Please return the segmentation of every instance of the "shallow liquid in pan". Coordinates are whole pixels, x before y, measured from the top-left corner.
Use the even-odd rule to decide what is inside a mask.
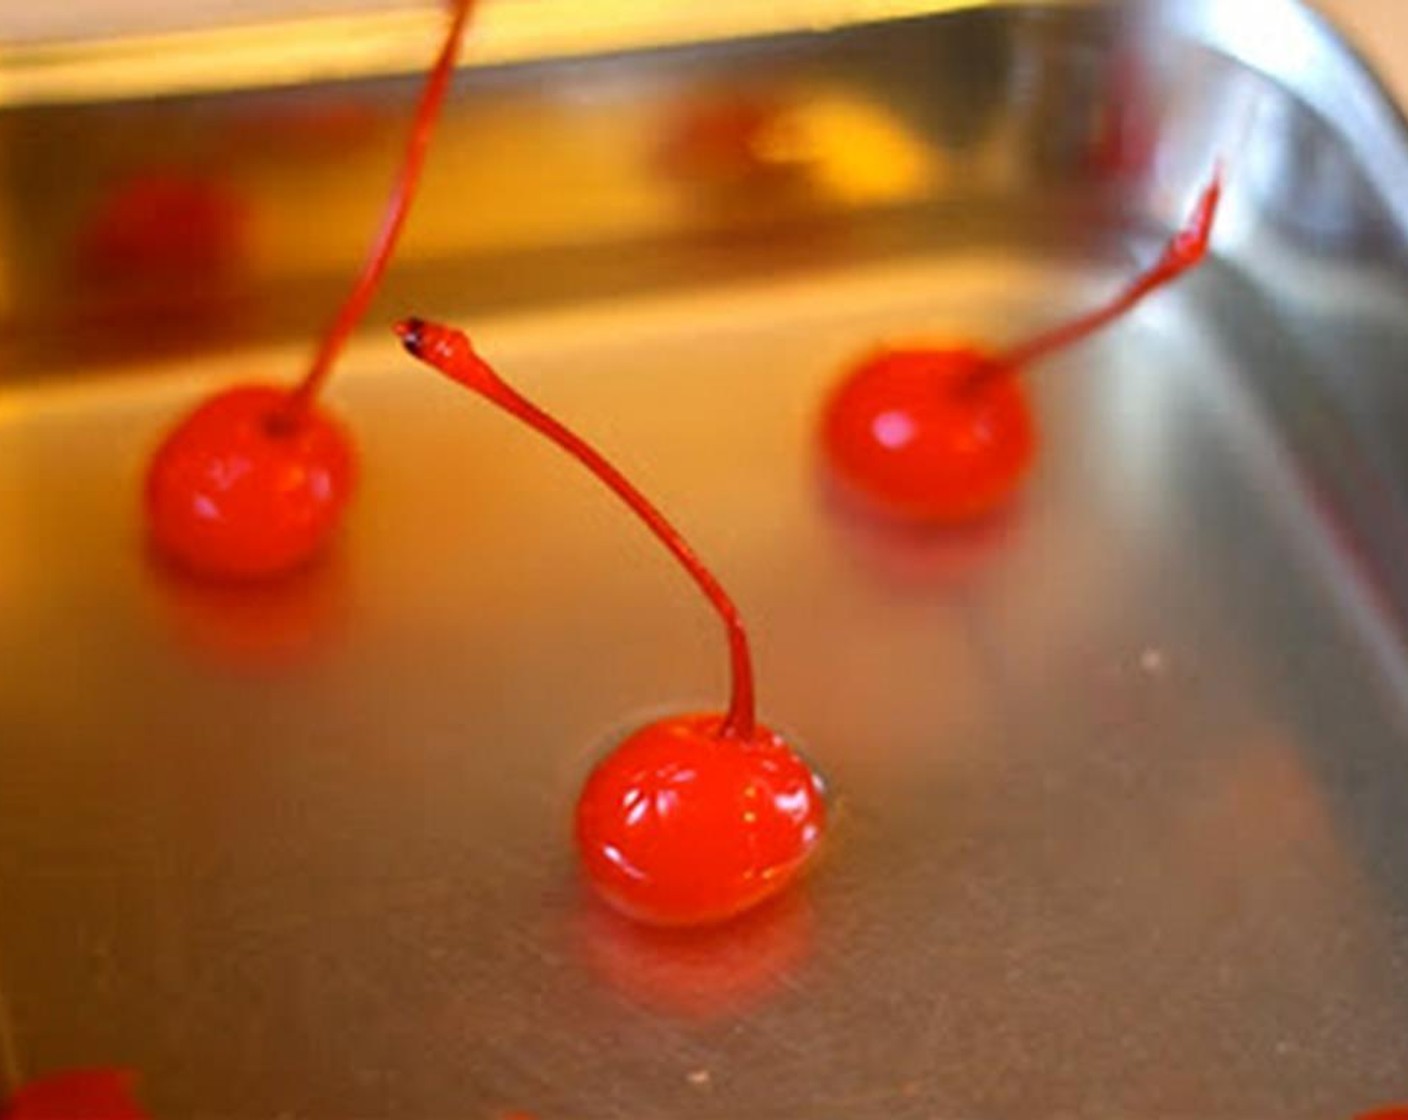
[[[1395,178],[1359,147],[1360,98],[1330,112],[1344,59],[1331,51],[1289,91],[1199,47],[1174,52],[1150,166],[1105,180],[1083,160],[1113,43],[1108,6],[1032,4],[813,39],[497,74],[451,109],[447,168],[491,139],[575,174],[601,152],[601,195],[552,192],[481,226],[444,181],[427,192],[423,226],[330,395],[362,450],[363,483],[346,531],[322,564],[269,589],[206,588],[167,573],[146,554],[137,507],[144,458],[168,422],[212,385],[294,375],[327,285],[361,249],[357,222],[261,262],[242,319],[164,339],[158,317],[101,338],[63,304],[70,220],[128,149],[59,138],[168,135],[195,151],[259,97],[15,112],[0,124],[0,158],[11,166],[0,311],[0,569],[0,1045],[28,1073],[81,1064],[131,1065],[159,1117],[442,1120],[528,1109],[541,1119],[574,1118],[1335,1117],[1408,1092],[1408,662],[1408,475],[1403,200],[1373,187]],[[406,358],[379,323],[412,310],[460,322],[511,380],[595,441],[677,520],[740,602],[756,641],[761,709],[823,769],[836,796],[832,836],[814,875],[783,901],[712,935],[667,937],[627,926],[586,897],[574,869],[567,822],[580,779],[618,734],[660,712],[722,703],[725,661],[716,621],[636,523],[562,454]],[[1030,486],[1006,516],[951,535],[894,531],[839,501],[816,460],[815,415],[833,379],[880,340],[1008,339],[1098,299],[1149,257],[1218,152],[1240,140],[1214,263],[1030,379],[1043,445]],[[932,159],[860,198],[843,160],[762,206],[705,192],[687,203],[636,164],[636,131],[684,86],[727,87],[769,80]],[[382,189],[386,121],[354,162],[334,144],[293,169],[275,216],[295,227],[309,218],[302,177],[329,186],[349,214]],[[487,200],[511,198],[535,166],[509,163],[467,180]],[[225,148],[236,180],[268,186],[254,149]]]
[[[839,367],[881,337],[1006,329],[1092,298],[1120,271],[978,253],[749,291],[485,325],[479,343],[511,376],[617,455],[683,524],[733,588],[757,634],[763,710],[804,745],[836,790],[835,829],[823,864],[796,895],[711,939],[637,933],[585,899],[574,877],[565,827],[577,782],[613,733],[663,707],[718,703],[723,663],[713,619],[633,523],[560,455],[383,344],[366,345],[335,396],[361,436],[366,479],[348,534],[325,565],[253,600],[172,580],[144,557],[134,499],[144,448],[196,383],[163,377],[17,395],[8,404],[0,461],[13,527],[2,599],[8,671],[0,685],[9,759],[0,797],[5,991],[21,1054],[36,1066],[102,1059],[141,1067],[153,1101],[174,1115],[475,1115],[517,1104],[550,1116],[1226,1114],[1324,1115],[1397,1077],[1407,1016],[1401,819],[1405,771],[1401,667],[1295,472],[1293,438],[1273,428],[1245,383],[1239,337],[1216,328],[1240,281],[1215,266],[1032,380],[1045,443],[1033,484],[1010,516],[953,536],[898,533],[857,516],[831,495],[812,454],[815,407]]]

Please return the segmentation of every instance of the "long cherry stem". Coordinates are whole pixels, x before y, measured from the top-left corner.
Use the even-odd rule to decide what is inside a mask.
[[[721,736],[751,739],[756,729],[755,689],[749,642],[738,610],[720,583],[663,514],[596,449],[508,385],[492,367],[475,353],[466,335],[458,330],[412,318],[399,323],[395,328],[408,352],[458,383],[479,394],[550,439],[583,464],[629,506],[684,567],[721,617],[727,632],[731,669],[731,694],[729,706],[720,729]]]
[[[1169,283],[1201,262],[1206,255],[1222,189],[1222,177],[1219,169],[1202,193],[1188,222],[1167,244],[1160,259],[1105,305],[1074,320],[1051,329],[995,355],[987,370],[1011,372],[1035,362],[1096,332],[1127,312],[1153,291]]]
[[[285,415],[294,420],[303,415],[325,383],[346,342],[364,316],[388,266],[415,197],[430,144],[453,72],[464,28],[478,0],[455,0],[449,25],[439,54],[428,76],[416,108],[402,163],[378,231],[362,270],[324,334],[304,380],[291,392]]]

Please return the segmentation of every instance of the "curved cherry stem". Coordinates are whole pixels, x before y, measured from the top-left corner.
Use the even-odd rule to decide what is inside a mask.
[[[291,392],[284,418],[296,422],[311,406],[350,337],[365,314],[389,264],[416,195],[428,150],[454,69],[464,28],[478,0],[456,0],[442,47],[419,98],[401,166],[378,231],[361,272],[321,340],[310,367],[301,383]]]
[[[1197,202],[1188,221],[1167,244],[1160,259],[1105,305],[1072,321],[1048,330],[995,355],[986,372],[1013,372],[1091,335],[1126,313],[1153,291],[1171,282],[1200,263],[1206,255],[1222,190],[1222,173],[1219,167]]]
[[[739,611],[722,586],[665,516],[623,475],[592,446],[508,385],[489,364],[476,354],[464,332],[413,318],[398,323],[395,329],[409,353],[529,425],[573,456],[623,500],[646,524],[653,534],[682,564],[721,617],[727,632],[731,669],[731,698],[719,732],[722,737],[751,739],[756,729],[756,703],[750,647]]]

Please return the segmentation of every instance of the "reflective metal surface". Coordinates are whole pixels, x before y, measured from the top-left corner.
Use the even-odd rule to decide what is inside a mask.
[[[314,245],[270,247],[214,301],[221,313],[174,330],[169,276],[126,296],[119,334],[97,332],[114,287],[100,277],[72,316],[63,301],[78,186],[43,161],[55,130],[75,129],[84,166],[101,165],[104,130],[160,118],[174,149],[223,126],[232,101],[16,113],[1,126],[12,161],[5,387],[0,397],[0,1031],[24,1072],[100,1062],[136,1066],[161,1117],[497,1117],[511,1108],[570,1118],[1338,1117],[1408,1092],[1408,664],[1405,660],[1408,329],[1402,226],[1374,161],[1403,155],[1363,149],[1351,117],[1317,117],[1290,75],[1257,74],[1196,37],[1128,38],[1109,13],[1032,6],[770,43],[500,75],[458,104],[419,231],[380,315],[412,309],[464,321],[505,372],[616,456],[692,535],[751,618],[766,716],[802,742],[837,791],[836,824],[823,865],[787,902],[706,937],[651,936],[596,909],[576,883],[565,825],[578,782],[614,733],[663,709],[710,703],[724,686],[715,623],[635,525],[563,458],[368,334],[332,393],[360,439],[366,478],[348,531],[327,563],[274,590],[208,590],[171,577],[145,556],[135,502],[143,459],[162,427],[204,387],[247,375],[289,376],[361,225],[334,205],[342,166],[358,198],[373,199],[385,151],[315,150],[265,194]],[[1231,150],[1231,185],[1216,262],[1097,342],[1032,376],[1045,446],[1033,485],[1009,517],[961,535],[896,534],[835,503],[815,463],[812,426],[821,395],[844,365],[879,339],[958,334],[1000,340],[1096,298],[1148,254],[1218,152]],[[779,96],[793,121],[860,121],[888,154],[850,165],[840,143],[779,147],[757,168],[631,160],[625,137],[720,87]],[[1323,198],[1308,213],[1279,187],[1310,144]],[[1316,83],[1363,80],[1326,39]],[[488,123],[496,110],[524,122],[538,164]],[[272,102],[284,123],[329,95],[315,91]],[[541,174],[546,185],[517,207],[489,208]],[[498,136],[497,180],[470,156]],[[356,87],[375,108],[405,86]]]
[[[145,97],[415,72],[433,50],[441,24],[441,0],[244,0],[239,4],[162,0],[134,5],[95,0],[71,0],[63,6],[0,11],[0,105],[15,105]],[[768,0],[716,0],[708,5],[666,0],[500,0],[477,15],[472,65],[588,57],[618,52],[821,31],[985,7],[1021,6],[1021,0]],[[1047,0],[1046,7],[1086,5],[1091,0]]]

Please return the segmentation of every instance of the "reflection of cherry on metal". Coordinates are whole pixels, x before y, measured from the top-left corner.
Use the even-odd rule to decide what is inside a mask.
[[[81,276],[98,281],[123,283],[194,282],[203,288],[229,278],[243,265],[247,247],[248,209],[232,187],[215,178],[194,172],[153,170],[131,177],[106,194],[80,236],[78,262]]]
[[[684,183],[714,189],[784,185],[806,171],[811,159],[798,117],[789,104],[778,95],[763,93],[737,93],[722,95],[702,95],[682,105],[671,119],[659,150],[659,164],[663,172]]]
[[[717,929],[673,929],[645,926],[628,920],[586,897],[575,919],[579,951],[586,965],[614,992],[636,1006],[681,1019],[704,1020],[737,1016],[757,1009],[784,986],[807,961],[814,937],[815,914],[805,896],[792,892]]]
[[[1090,155],[1094,170],[1108,178],[1135,177],[1147,173],[1154,161],[1158,138],[1158,102],[1153,93],[1149,59],[1139,52],[1127,48],[1115,51],[1102,92]]]
[[[284,579],[251,584],[217,582],[196,578],[155,552],[148,567],[150,591],[155,607],[180,645],[196,657],[230,669],[251,670],[279,669],[308,662],[330,647],[341,632],[348,604],[346,566],[336,555],[288,574]]]
[[[853,501],[851,495],[839,487],[832,472],[818,470],[819,497],[833,515],[827,520],[844,554],[854,559],[859,568],[888,587],[899,589],[928,589],[961,585],[971,574],[985,572],[987,558],[1001,549],[1019,525],[1020,502],[1007,504],[982,517],[953,526],[943,533],[935,533],[920,525],[899,525],[870,505]]]
[[[67,310],[72,326],[66,337],[80,355],[86,345],[131,345],[144,349],[176,347],[207,337],[214,331],[228,332],[245,312],[249,255],[249,212],[244,200],[231,185],[197,171],[155,169],[138,174],[110,188],[86,220],[76,244]]]
[[[513,389],[474,349],[461,331],[411,318],[396,326],[408,353],[519,420],[574,458],[626,505],[691,578],[723,623],[730,660],[731,694],[726,712],[666,717],[632,732],[595,766],[579,796],[575,820],[577,847],[589,880],[604,899],[636,920],[663,925],[697,925],[728,920],[785,890],[810,861],[823,835],[827,812],[821,779],[778,734],[757,720],[750,644],[739,612],[722,585],[663,514],[593,446]]]
[[[150,1120],[149,1114],[136,1100],[137,1075],[131,1071],[109,1068],[96,1068],[55,1073],[35,1080],[19,1088],[0,1112],[0,1120]]]

